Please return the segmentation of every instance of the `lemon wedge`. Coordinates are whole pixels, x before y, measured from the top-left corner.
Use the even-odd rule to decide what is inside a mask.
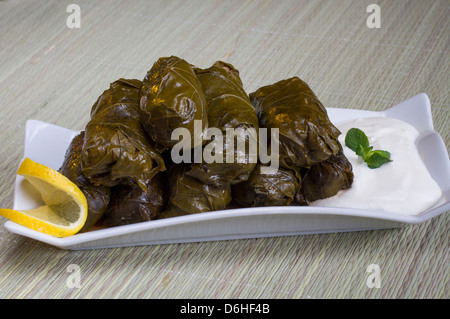
[[[35,162],[29,158],[25,158],[18,169],[17,174],[23,176],[41,195],[44,205],[33,209],[21,210],[16,210],[4,208],[0,210],[0,215],[5,217],[19,224],[37,231],[57,237],[64,237],[72,235],[78,232],[82,227],[86,221],[88,209],[87,201],[81,190],[72,182],[66,177],[57,171],[40,163]]]

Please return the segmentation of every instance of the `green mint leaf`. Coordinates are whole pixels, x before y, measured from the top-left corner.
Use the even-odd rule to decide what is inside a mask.
[[[345,145],[355,152],[359,156],[367,163],[368,167],[372,169],[377,168],[388,162],[391,162],[390,153],[386,151],[380,150],[373,150],[373,146],[370,146],[369,140],[365,133],[361,130],[357,128],[351,128],[347,133],[345,139]]]
[[[365,158],[365,154],[367,154],[370,150],[370,146],[369,141],[367,137],[363,131],[357,128],[351,128],[347,133],[345,139],[345,145],[355,152],[358,155],[364,158]]]
[[[390,153],[386,151],[380,150],[376,150],[370,152],[365,160],[369,168],[374,169],[374,168],[378,168],[384,164],[392,161],[390,157]]]
[[[363,158],[363,160],[365,160],[368,152],[366,152],[366,151],[362,145],[360,144],[358,144],[356,148],[355,153],[359,156]]]

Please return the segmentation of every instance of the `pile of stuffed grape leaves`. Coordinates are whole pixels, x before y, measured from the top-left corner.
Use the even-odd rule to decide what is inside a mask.
[[[276,179],[260,172],[255,172],[249,182],[236,186],[233,192],[238,203],[245,206],[255,206],[282,205],[288,205],[293,202],[299,205],[307,205],[312,201],[329,197],[336,195],[339,190],[349,188],[353,180],[352,168],[350,163],[342,153],[342,147],[338,139],[340,132],[330,121],[325,108],[311,89],[306,83],[297,77],[293,77],[261,88],[250,94],[251,103],[254,107],[259,119],[261,127],[279,130],[279,163],[280,167],[277,173],[282,176]]]
[[[207,68],[197,67],[176,56],[158,58],[142,80],[120,78],[99,96],[91,109],[90,119],[83,130],[70,143],[59,171],[76,184],[85,195],[88,203],[88,218],[82,232],[104,227],[112,227],[185,215],[246,207],[307,205],[317,200],[333,196],[340,191],[351,187],[353,180],[352,166],[345,156],[338,140],[340,132],[330,121],[326,109],[308,85],[297,76],[264,86],[249,94],[245,90],[238,70],[231,64],[219,60]],[[277,155],[276,170],[267,170],[271,164],[261,159],[259,153],[264,147],[267,154]],[[263,135],[261,130],[277,130],[277,138],[269,137],[265,145],[260,139]]]

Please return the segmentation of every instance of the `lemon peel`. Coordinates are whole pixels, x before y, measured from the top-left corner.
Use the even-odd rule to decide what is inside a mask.
[[[36,162],[28,158],[24,158],[16,174],[23,176],[41,195],[44,205],[38,207],[33,209],[21,210],[15,210],[7,208],[0,209],[0,215],[16,223],[37,231],[57,237],[64,237],[76,234],[82,227],[86,221],[88,212],[88,207],[86,197],[78,187],[66,177],[57,171],[45,165]]]

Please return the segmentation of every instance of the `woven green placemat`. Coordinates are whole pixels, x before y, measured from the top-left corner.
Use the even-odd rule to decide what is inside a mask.
[[[72,30],[66,26],[68,3],[61,1],[0,1],[0,72],[1,145],[0,164],[0,207],[12,207],[15,173],[23,152],[24,126],[26,119],[37,119],[76,130],[83,128],[88,119],[91,106],[109,83],[120,77],[142,78],[159,56],[177,55],[200,67],[207,67],[217,60],[225,60],[238,68],[246,89],[250,92],[263,85],[295,75],[308,82],[325,106],[371,110],[384,110],[423,91],[430,97],[434,124],[449,149],[449,59],[450,7],[448,1],[376,1],[381,10],[381,28],[369,29],[367,7],[373,1],[212,1],[76,1],[81,9],[81,28]],[[389,230],[137,247],[83,251],[64,251],[8,232],[3,229],[4,218],[0,219],[0,298],[449,298],[449,217],[446,213],[423,224]],[[372,264],[380,266],[381,288],[369,288],[367,267]],[[76,282],[72,269],[79,269],[80,281]]]

